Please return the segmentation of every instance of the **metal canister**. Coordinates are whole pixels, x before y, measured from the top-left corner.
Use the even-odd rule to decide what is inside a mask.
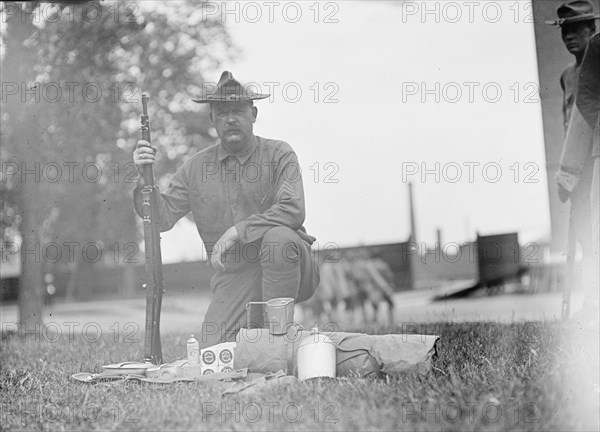
[[[287,330],[294,322],[294,298],[275,298],[266,302],[266,312],[269,328],[269,332],[274,335],[281,335],[286,334]]]
[[[317,329],[312,329],[310,335],[302,339],[300,343],[296,354],[297,358],[297,369],[298,379],[302,381],[310,378],[325,377],[336,378],[336,350],[335,343],[327,336],[319,333]]]
[[[195,338],[193,334],[191,334],[189,339],[186,342],[188,363],[200,363],[200,355],[199,342]]]

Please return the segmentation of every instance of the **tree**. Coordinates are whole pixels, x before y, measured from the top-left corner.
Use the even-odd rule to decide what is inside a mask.
[[[204,72],[215,68],[232,53],[231,44],[223,25],[217,20],[203,20],[197,6],[190,3],[165,4],[158,8],[133,8],[128,4],[83,3],[41,4],[34,14],[24,13],[21,4],[11,4],[12,12],[7,21],[6,50],[2,62],[4,71],[3,88],[17,84],[18,94],[7,96],[6,115],[2,116],[3,142],[1,160],[30,170],[39,165],[39,174],[13,173],[3,180],[4,195],[13,197],[5,202],[2,219],[21,233],[22,276],[19,306],[20,322],[30,328],[40,324],[43,299],[42,275],[46,267],[69,265],[73,273],[71,287],[75,287],[86,266],[94,261],[99,253],[110,261],[117,255],[106,251],[140,240],[131,203],[131,182],[136,181],[130,155],[138,136],[141,91],[148,92],[151,98],[150,110],[153,139],[161,147],[159,162],[162,172],[169,172],[185,157],[214,142],[209,125],[198,116],[201,107],[192,103],[189,98],[201,90]],[[22,89],[31,89],[33,94],[23,96]]]
[[[41,260],[34,255],[29,255],[27,251],[34,250],[39,243],[39,212],[34,183],[16,179],[13,183],[12,202],[17,210],[11,225],[17,225],[17,215],[21,216],[19,222],[22,239],[21,251],[22,263],[21,285],[28,288],[21,290],[19,297],[19,319],[21,323],[20,329],[36,329],[42,322],[43,293],[41,283]],[[23,102],[19,99],[7,100],[3,104],[5,108],[2,118],[2,150],[1,157],[4,162],[8,158],[20,160],[26,167],[34,164],[34,158],[40,146],[39,127],[37,115],[37,107],[30,101]],[[3,62],[3,91],[8,83],[24,82],[23,77],[27,77],[35,60],[35,51],[31,48],[29,41],[35,30],[32,20],[32,15],[25,13],[20,4],[13,5],[15,13],[19,18],[19,22],[13,18],[7,20],[7,32],[11,36],[5,38],[7,58]],[[13,120],[7,123],[5,117]]]

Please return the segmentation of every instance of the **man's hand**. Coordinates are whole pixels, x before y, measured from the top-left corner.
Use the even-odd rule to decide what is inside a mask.
[[[558,185],[558,189],[559,201],[560,199],[561,203],[565,203],[570,197],[571,192],[567,190],[563,185],[559,184]]]
[[[143,166],[146,164],[153,164],[155,161],[155,156],[157,151],[157,147],[151,145],[148,141],[142,140],[138,140],[136,148],[133,154],[133,161],[141,177],[143,174]]]
[[[223,262],[225,253],[229,249],[234,246],[235,242],[239,240],[239,235],[234,225],[226,231],[217,241],[215,245],[209,262],[212,267],[219,271],[225,271],[225,267]]]
[[[561,167],[555,176],[555,180],[557,184],[559,197],[560,201],[564,203],[569,199],[572,192],[575,189],[579,182],[579,177],[575,175],[568,172]]]

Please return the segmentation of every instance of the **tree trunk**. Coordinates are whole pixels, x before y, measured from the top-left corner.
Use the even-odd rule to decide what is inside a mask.
[[[7,30],[4,40],[6,44],[6,53],[2,63],[3,73],[3,85],[15,84],[18,89],[17,94],[8,96],[5,106],[11,128],[10,136],[2,137],[12,141],[10,148],[15,149],[14,161],[27,170],[34,170],[41,138],[41,134],[36,116],[39,104],[33,95],[23,95],[24,90],[29,88],[36,77],[33,68],[36,57],[36,47],[26,42],[36,30],[32,22],[33,14],[22,11],[22,3],[10,3],[11,14],[7,14]],[[15,175],[15,188],[22,220],[20,230],[23,241],[21,250],[22,268],[19,295],[19,331],[39,329],[43,322],[43,303],[44,295],[42,277],[43,246],[40,242],[39,212],[37,195],[41,178],[34,172],[24,175],[20,173]]]
[[[19,330],[21,334],[35,330],[38,335],[43,323],[43,307],[45,294],[42,279],[43,246],[40,241],[38,220],[34,206],[29,204],[33,194],[27,193],[36,185],[24,181],[21,186],[22,202],[21,206],[23,218],[21,231],[23,240],[21,245],[22,273],[20,278],[19,305]]]

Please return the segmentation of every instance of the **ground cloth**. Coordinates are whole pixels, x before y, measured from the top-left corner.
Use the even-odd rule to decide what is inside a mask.
[[[72,379],[85,383],[94,383],[106,381],[135,381],[158,384],[172,384],[176,382],[201,382],[204,386],[214,388],[221,392],[222,396],[243,392],[247,394],[266,387],[270,385],[284,385],[288,383],[297,381],[297,378],[290,376],[286,376],[283,371],[265,374],[257,373],[251,373],[246,369],[229,372],[221,372],[192,378],[184,377],[178,377],[169,379],[165,378],[149,378],[144,375],[132,373],[118,374],[107,372],[93,374],[84,372],[73,374]]]
[[[86,383],[117,380],[134,380],[142,382],[168,384],[183,381],[203,382],[207,385],[219,386],[223,395],[257,389],[270,383],[288,383],[295,380],[295,368],[297,351],[300,341],[307,337],[312,337],[309,331],[298,329],[281,336],[271,335],[268,329],[241,329],[237,336],[234,359],[234,370],[230,372],[220,372],[194,377],[173,376],[165,377],[147,377],[144,372],[125,372],[107,371],[99,374],[77,373],[72,375],[73,379]],[[341,377],[382,378],[386,376],[401,377],[407,373],[426,374],[431,368],[431,362],[436,353],[436,345],[440,336],[405,334],[371,335],[356,333],[331,332],[321,332],[329,337],[336,346],[336,376]],[[173,367],[182,361],[163,366]]]

